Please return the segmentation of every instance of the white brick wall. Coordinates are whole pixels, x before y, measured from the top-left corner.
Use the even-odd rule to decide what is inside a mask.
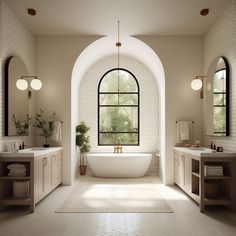
[[[217,145],[222,145],[225,151],[236,151],[236,0],[232,0],[225,10],[224,12],[214,25],[210,29],[207,33],[204,38],[204,54],[203,62],[205,75],[207,72],[207,70],[211,63],[214,59],[220,56],[226,57],[229,63],[230,69],[230,137],[216,137],[206,136],[206,114],[203,115],[204,124],[203,131],[204,129],[203,141],[205,146],[209,145],[210,141],[215,141]],[[203,110],[206,111],[206,109]]]
[[[0,16],[1,20],[0,37],[1,54],[0,57],[1,62],[0,69],[0,77],[1,75],[0,84],[0,95],[1,99],[0,108],[0,151],[4,150],[4,144],[10,141],[17,140],[21,142],[24,141],[26,145],[33,145],[32,131],[30,137],[4,137],[4,68],[6,59],[10,56],[14,55],[19,57],[23,60],[27,67],[29,74],[34,75],[35,73],[35,50],[34,37],[16,17],[10,9],[4,0],[0,0]],[[29,107],[29,113],[33,115],[34,107],[34,102],[35,100],[34,95],[30,102]]]
[[[124,146],[123,148],[125,152],[149,152],[156,153],[160,146],[160,115],[159,92],[156,82],[152,75],[142,63],[132,58],[123,55],[120,60],[120,67],[124,68],[132,72],[136,77],[139,83],[140,89],[140,146]],[[100,79],[105,72],[113,68],[117,67],[117,56],[115,55],[100,60],[89,69],[80,84],[79,91],[79,121],[86,121],[90,127],[90,131],[89,132],[92,149],[90,150],[93,152],[112,152],[114,147],[97,146],[97,90]],[[154,157],[149,172],[150,175],[156,173],[159,166],[156,156]]]

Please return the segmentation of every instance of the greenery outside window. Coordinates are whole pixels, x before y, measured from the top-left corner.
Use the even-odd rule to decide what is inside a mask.
[[[98,145],[114,145],[117,139],[121,140],[122,145],[139,145],[139,87],[138,82],[135,76],[129,71],[125,69],[121,68],[116,68],[108,71],[103,75],[99,83],[98,90]]]

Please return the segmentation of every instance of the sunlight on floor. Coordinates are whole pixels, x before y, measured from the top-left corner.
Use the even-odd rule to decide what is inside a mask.
[[[165,198],[167,200],[185,200],[185,201],[189,200],[187,196],[182,193],[184,192],[181,192],[179,188],[174,186],[167,186],[163,184],[157,184],[158,188],[161,193]]]
[[[94,212],[92,211],[101,212],[161,212],[165,211],[170,212],[172,211],[164,199],[164,197],[159,193],[158,186],[156,183],[156,178],[146,178],[126,179],[128,180],[120,179],[84,178],[80,181],[71,197],[67,200],[63,208],[65,211],[88,212]]]
[[[147,177],[136,179],[140,182],[135,182],[131,179],[122,180],[123,182],[122,184],[117,182],[110,183],[110,179],[104,179],[104,183],[97,183],[98,178],[92,177],[88,179],[90,183],[89,187],[82,194],[81,198],[94,200],[97,199],[107,199],[114,198],[119,199],[126,198],[131,195],[138,195],[135,198],[155,199],[155,195],[147,194],[148,189],[145,189],[145,186],[151,185],[156,187],[158,190],[166,200],[188,200],[188,197],[183,194],[180,190],[173,186],[167,186],[161,183],[160,179],[155,176],[153,177]],[[146,190],[140,194],[140,192],[135,192],[135,187],[138,185],[142,189]],[[151,180],[153,182],[147,182]]]

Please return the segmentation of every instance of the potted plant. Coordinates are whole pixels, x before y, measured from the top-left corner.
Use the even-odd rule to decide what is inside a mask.
[[[43,113],[44,113],[42,109],[40,109],[40,112],[35,114],[35,121],[33,125],[35,127],[39,129],[40,129],[41,133],[39,135],[44,137],[45,139],[45,144],[42,145],[45,147],[49,147],[50,145],[48,143],[48,139],[53,133],[54,127],[55,129],[54,122],[56,121],[57,117],[56,113],[54,111],[53,113],[49,118],[48,120],[43,117]]]
[[[86,134],[90,128],[89,128],[85,122],[80,122],[80,124],[76,126],[76,145],[79,147],[80,151],[80,164],[79,168],[80,172],[80,175],[84,175],[86,174],[86,170],[87,166],[85,164],[85,159],[84,157],[85,153],[89,152],[91,147],[89,143],[89,136],[87,135]]]

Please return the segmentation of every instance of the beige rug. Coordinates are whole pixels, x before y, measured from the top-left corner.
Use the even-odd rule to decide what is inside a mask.
[[[94,178],[89,180],[82,180],[77,186],[74,191],[64,203],[61,207],[57,212],[59,213],[82,212],[87,213],[92,212],[96,213],[100,212],[135,213],[139,212],[142,213],[151,213],[156,212],[160,213],[169,212],[173,212],[171,208],[159,193],[157,183],[147,182],[148,181],[143,182],[136,179],[135,181],[111,179],[102,179]]]

